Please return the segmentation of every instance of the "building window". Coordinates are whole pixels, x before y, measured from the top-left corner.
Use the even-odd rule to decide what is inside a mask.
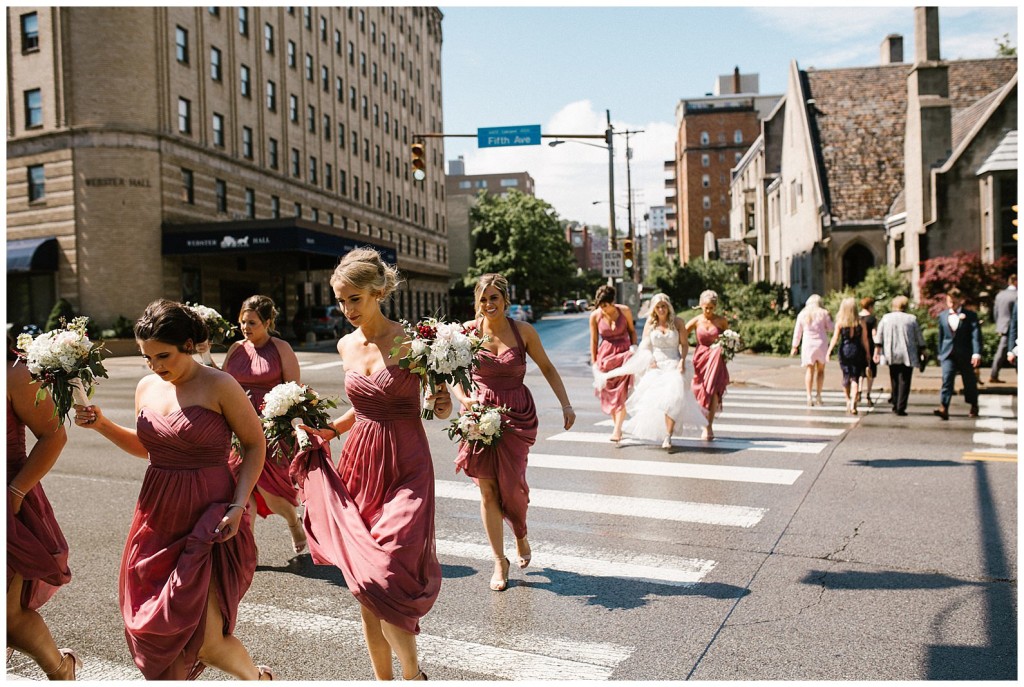
[[[238,7],[238,25],[240,34],[247,37],[249,34],[249,28],[248,9],[245,7]]]
[[[289,117],[291,122],[298,122],[298,103],[297,96],[293,95],[289,95]]]
[[[216,207],[218,212],[223,213],[227,213],[227,191],[226,182],[220,179],[216,179],[215,182]]]
[[[289,67],[294,69],[296,66],[296,46],[293,41],[289,40],[287,44],[287,62]]]
[[[709,145],[710,141],[710,134],[706,131],[702,131],[700,135],[700,145]]]
[[[310,184],[317,184],[317,169],[318,171],[317,158],[314,156],[310,156],[309,161],[309,174],[308,179]]]
[[[350,86],[349,91],[349,97],[351,109],[354,111],[357,109],[357,97],[356,90],[354,86]]]
[[[737,129],[734,133],[734,142],[738,144],[743,142],[743,134],[742,130]]]
[[[333,189],[333,171],[331,163],[325,163],[324,186],[327,189]]]
[[[271,195],[271,216],[274,220],[280,218],[280,197]]]
[[[312,81],[314,77],[313,76],[313,62],[311,54],[306,53],[305,58],[305,73],[307,81]]]
[[[211,47],[210,65],[211,73],[211,78],[215,81],[222,81],[221,52],[217,47]]]
[[[34,12],[22,15],[20,20],[21,26],[21,45],[22,53],[34,52],[39,50],[38,19],[38,14]]]
[[[470,189],[472,186],[472,182],[467,180],[466,180],[458,182],[458,187],[461,189]]]
[[[509,179],[501,179],[499,184],[503,187],[514,187],[518,186],[518,179],[511,178]]]
[[[320,33],[321,37],[321,41],[326,43],[328,39],[327,22],[325,17],[321,16],[319,20]]]
[[[302,205],[298,202],[294,202],[294,215],[297,219],[302,217]]]
[[[330,141],[331,135],[331,121],[329,115],[323,115],[323,133],[325,141]]]
[[[240,65],[240,91],[242,96],[247,98],[251,97],[251,92],[250,69],[247,65]]]
[[[220,18],[220,8],[218,7],[208,7],[208,13],[212,16],[216,18]]]
[[[327,225],[333,227],[334,225],[334,213],[332,212],[328,212],[327,221]]]
[[[363,147],[364,161],[370,162],[370,146],[368,138],[363,138]]]
[[[337,55],[341,55],[341,34],[340,30],[334,30],[334,37],[335,51]]]
[[[244,158],[251,160],[253,159],[253,143],[252,145],[253,129],[245,125],[242,130],[242,153]]]
[[[308,31],[312,29],[312,16],[310,7],[304,7],[303,12],[305,27]]]
[[[361,51],[360,56],[360,71],[363,76],[367,76],[367,66],[366,53]]]
[[[42,97],[40,88],[24,91],[24,100],[26,128],[37,128],[43,126]]]
[[[245,211],[248,218],[253,219],[255,218],[255,190],[247,187],[245,190]]]
[[[329,92],[330,88],[329,79],[329,69],[325,66],[321,66],[321,73],[322,89],[325,93]]]
[[[347,45],[347,51],[348,61],[351,66],[354,66],[355,62],[354,57],[354,44],[350,41]]]
[[[339,193],[342,195],[348,195],[347,178],[347,174],[345,170],[339,169],[338,176],[338,181]]]
[[[291,153],[291,157],[292,177],[299,178],[301,173],[300,166],[300,154],[298,149],[292,147]]]
[[[176,57],[178,62],[184,64],[189,64],[188,36],[188,31],[180,26],[176,26]]]
[[[369,119],[368,99],[365,95],[361,97],[361,108],[364,119]]]
[[[702,201],[702,207],[705,209],[710,209],[711,205],[711,200],[709,196],[703,196]]]
[[[703,220],[703,228],[706,230],[710,230],[712,227],[712,221],[710,217],[704,217]]]
[[[311,133],[315,133],[315,128],[316,114],[315,107],[311,105],[307,106],[307,111],[308,129]]]
[[[710,175],[706,174],[705,174],[703,175],[702,176],[702,187],[706,188],[710,187]]]
[[[359,177],[354,175],[353,180],[353,184],[352,188],[353,194],[353,198],[358,201],[360,198],[360,182]]]
[[[735,163],[739,163],[742,157],[742,153],[736,152],[735,155]]]
[[[188,204],[194,204],[194,174],[192,170],[184,168],[181,168],[182,182],[181,200]]]
[[[269,140],[268,149],[268,161],[270,168],[277,170],[279,163],[278,150],[278,143],[277,139],[271,137]]]
[[[485,189],[489,186],[487,180],[477,180],[475,184],[476,188]]]
[[[374,125],[378,127],[380,126],[379,107],[376,103],[373,106],[373,117]]]
[[[273,27],[270,23],[266,23],[265,26],[264,36],[265,40],[265,52],[272,54],[274,51],[274,34]]]
[[[336,79],[336,83],[337,99],[339,103],[344,103],[344,96],[343,79],[339,75]]]
[[[706,154],[702,154],[701,157],[701,166],[704,167],[709,167],[710,165],[710,155]]]
[[[365,201],[369,206],[371,203],[371,185],[370,181],[365,181]]]
[[[339,144],[339,148],[344,149],[345,147],[345,125],[342,123],[338,123],[338,132],[337,137]]]
[[[33,165],[27,167],[28,196],[29,202],[39,201],[45,198],[45,171],[43,165]]]
[[[191,132],[191,119],[190,108],[191,104],[189,100],[184,98],[179,98],[178,103],[178,121],[179,133],[190,134]]]
[[[276,112],[276,85],[274,81],[269,81],[268,79],[266,86],[266,103],[268,110]]]
[[[375,145],[374,148],[375,165],[379,168],[381,165],[381,153],[379,145]]]
[[[212,118],[213,140],[214,145],[218,147],[224,147],[224,119],[223,115],[214,112]]]
[[[351,151],[354,156],[358,156],[358,131],[352,131],[352,136]]]

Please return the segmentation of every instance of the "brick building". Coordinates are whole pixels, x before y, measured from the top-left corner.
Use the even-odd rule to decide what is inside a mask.
[[[285,326],[299,306],[333,301],[327,278],[342,255],[356,245],[374,245],[399,266],[406,280],[390,306],[395,313],[412,318],[443,306],[448,291],[443,149],[438,139],[429,140],[427,180],[415,182],[409,174],[409,147],[415,133],[441,130],[441,14],[436,8],[220,7],[9,7],[7,153],[8,321],[40,323],[60,296],[105,328],[121,315],[134,319],[149,301],[161,297],[202,302],[233,318],[242,299],[256,292],[271,295],[282,311]]]

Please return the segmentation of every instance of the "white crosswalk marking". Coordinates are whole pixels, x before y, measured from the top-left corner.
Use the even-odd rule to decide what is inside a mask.
[[[305,371],[327,369],[335,367],[341,367],[344,365],[340,359],[338,360],[326,363],[312,364],[306,364],[300,363],[301,369]]]
[[[83,663],[82,668],[76,672],[76,680],[81,681],[143,681],[142,673],[132,664],[116,663],[94,656],[78,654]],[[46,676],[33,660],[22,654],[15,653],[6,669],[5,681],[24,680],[39,681],[46,680]]]
[[[745,450],[795,454],[818,454],[827,446],[827,442],[813,441],[808,442],[762,439],[737,439],[718,437],[712,443],[696,439],[687,439],[673,436],[673,446],[719,450],[741,451]],[[555,434],[546,439],[550,441],[558,441],[610,445],[608,433],[584,432],[573,431]],[[623,447],[634,445],[654,445],[654,442],[644,442],[625,437],[619,445]]]
[[[530,453],[529,458],[529,467],[534,468],[566,469],[571,470],[698,479],[758,483],[792,485],[803,472],[799,470],[795,470],[669,462],[613,459],[577,456]]]
[[[1001,417],[982,417],[977,420],[975,424],[977,428],[984,429],[995,430],[1001,432],[1017,432],[1018,424],[1016,419],[1009,420]]]
[[[1001,447],[1016,446],[1018,442],[1017,436],[1000,432],[982,432],[972,434],[972,440],[974,444],[979,444],[987,446],[997,446]]]

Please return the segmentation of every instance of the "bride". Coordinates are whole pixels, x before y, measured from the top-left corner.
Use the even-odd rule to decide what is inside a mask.
[[[602,378],[622,374],[635,374],[636,388],[625,405],[629,417],[623,427],[625,432],[637,438],[655,441],[662,439],[662,448],[671,449],[671,436],[681,428],[697,431],[706,426],[706,420],[691,391],[692,369],[686,365],[688,342],[684,321],[675,315],[670,300],[666,294],[658,293],[652,299],[649,319],[644,328],[642,341],[635,356],[620,368],[601,375]]]

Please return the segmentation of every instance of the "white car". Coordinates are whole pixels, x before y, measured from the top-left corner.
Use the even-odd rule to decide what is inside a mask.
[[[509,305],[508,313],[508,317],[514,320],[524,322],[528,321],[527,313],[523,306],[518,304]]]

